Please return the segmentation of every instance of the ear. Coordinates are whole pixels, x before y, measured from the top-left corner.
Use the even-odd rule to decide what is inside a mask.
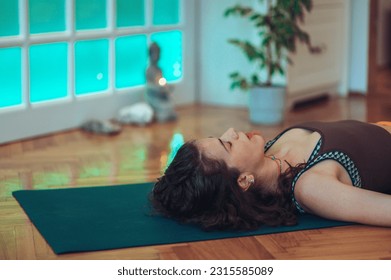
[[[237,180],[237,182],[239,186],[243,191],[247,191],[254,183],[254,176],[249,172],[245,172],[240,174]]]

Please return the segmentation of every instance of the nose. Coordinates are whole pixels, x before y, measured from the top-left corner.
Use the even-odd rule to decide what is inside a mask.
[[[222,139],[224,141],[230,141],[238,139],[239,137],[238,133],[233,129],[235,128],[230,128],[224,132],[221,136],[220,139]]]

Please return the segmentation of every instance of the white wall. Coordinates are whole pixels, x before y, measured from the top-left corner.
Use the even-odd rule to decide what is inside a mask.
[[[229,106],[247,106],[247,98],[246,94],[238,90],[234,91],[230,91],[230,84],[229,73],[243,69],[251,69],[251,65],[247,61],[244,55],[234,46],[230,45],[227,41],[230,38],[252,39],[252,27],[247,21],[234,17],[224,18],[224,12],[226,8],[239,2],[236,0],[221,0],[215,1],[205,0],[201,0],[199,10],[200,10],[199,51],[200,58],[198,63],[199,69],[199,78],[200,82],[199,89],[199,98],[201,103]],[[243,0],[240,4],[253,3],[255,0]]]
[[[367,80],[368,72],[368,62],[369,28],[369,0],[352,0],[350,5],[351,9],[351,27],[349,67],[349,83],[348,87],[350,91],[366,93],[368,84]]]

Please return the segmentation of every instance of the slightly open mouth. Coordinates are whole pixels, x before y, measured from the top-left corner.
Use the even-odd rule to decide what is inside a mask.
[[[245,134],[250,141],[253,136],[255,134],[252,132],[246,132]]]
[[[250,131],[252,132],[247,132],[244,134],[248,137],[247,138],[251,140],[251,138],[255,135],[260,135],[262,134],[258,131]]]

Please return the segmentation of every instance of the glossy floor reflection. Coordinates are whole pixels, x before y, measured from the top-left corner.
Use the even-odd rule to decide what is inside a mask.
[[[228,128],[233,127],[244,131],[258,129],[268,138],[275,136],[281,129],[295,123],[308,120],[333,120],[350,118],[366,120],[364,99],[354,99],[348,100],[331,100],[313,107],[292,112],[287,112],[286,121],[282,125],[265,127],[249,124],[246,110],[203,106],[194,106],[179,108],[180,119],[176,122],[161,124],[152,124],[146,127],[126,126],[121,134],[116,136],[99,136],[89,134],[76,130],[0,146],[0,199],[11,198],[11,192],[20,189],[41,189],[65,187],[87,186],[154,181],[162,172],[180,145],[186,140],[211,136],[218,136]]]

